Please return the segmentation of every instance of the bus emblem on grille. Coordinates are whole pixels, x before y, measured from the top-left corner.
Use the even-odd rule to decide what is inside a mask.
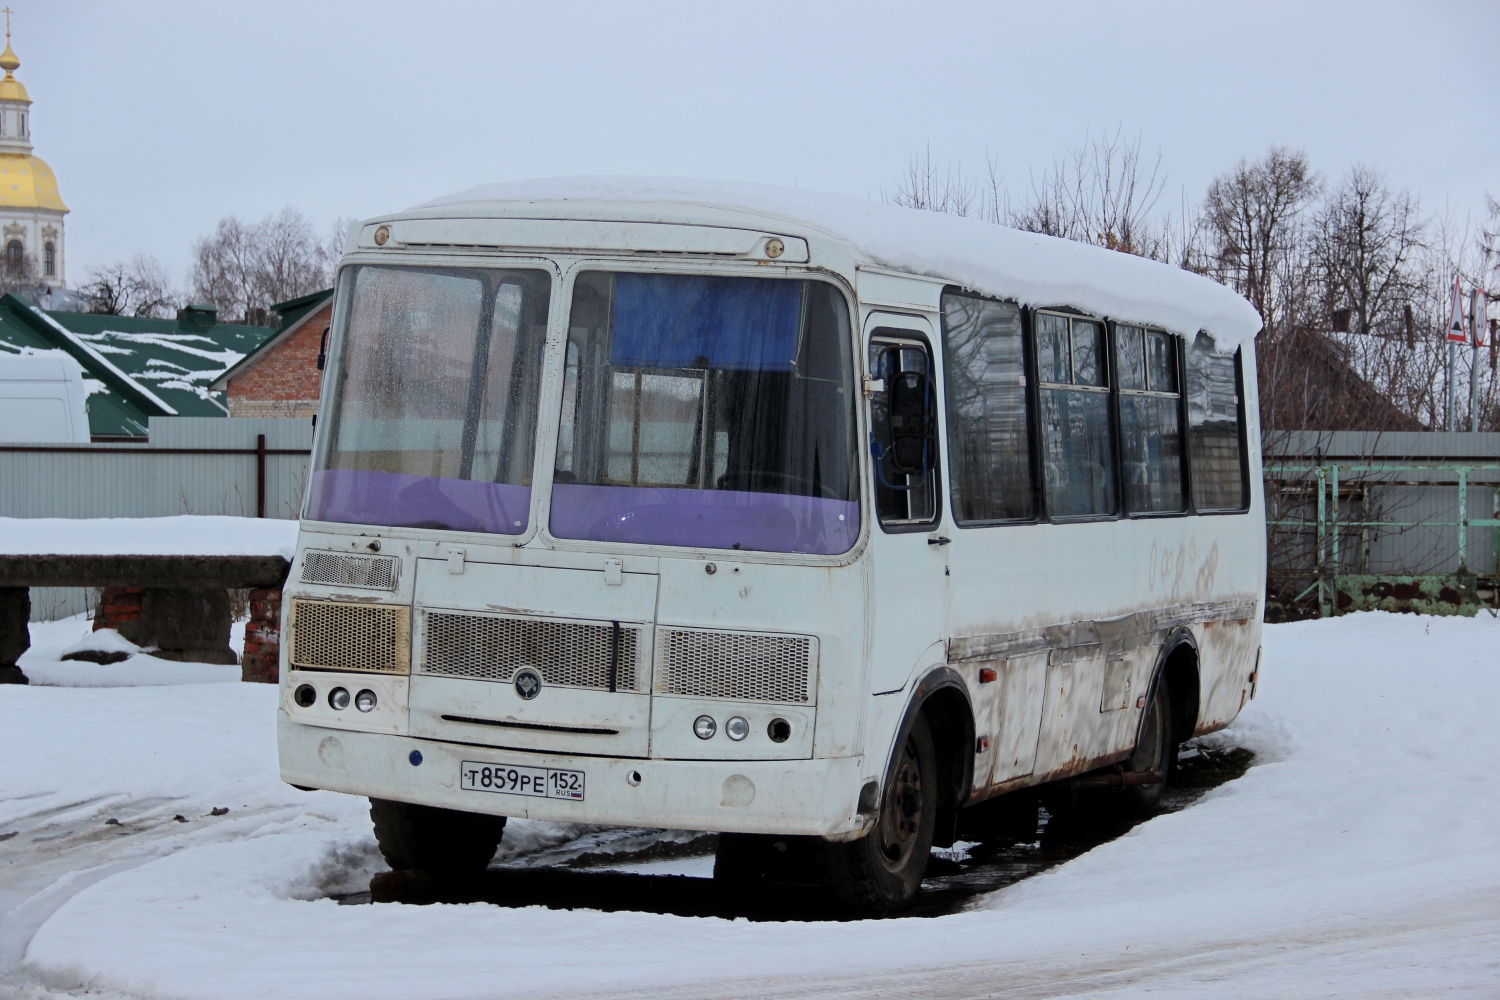
[[[539,693],[542,686],[542,681],[538,673],[534,669],[526,668],[515,673],[514,686],[517,693],[523,700],[533,700]]]

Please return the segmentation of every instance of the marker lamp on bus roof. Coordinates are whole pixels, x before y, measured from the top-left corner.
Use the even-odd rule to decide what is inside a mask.
[[[713,718],[707,715],[701,715],[693,722],[693,732],[700,740],[707,740],[713,737],[717,730],[717,723]]]
[[[377,704],[377,695],[371,690],[367,689],[363,689],[355,696],[354,703],[356,708],[361,712],[367,713],[373,711]]]
[[[725,731],[727,736],[732,740],[737,742],[745,739],[749,732],[749,722],[743,717],[736,716],[731,718],[726,722]]]

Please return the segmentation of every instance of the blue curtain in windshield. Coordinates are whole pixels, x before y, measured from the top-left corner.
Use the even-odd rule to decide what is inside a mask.
[[[614,366],[666,369],[704,368],[749,371],[793,371],[802,316],[802,283],[794,281],[749,281],[739,278],[621,273],[615,277],[611,357]]]

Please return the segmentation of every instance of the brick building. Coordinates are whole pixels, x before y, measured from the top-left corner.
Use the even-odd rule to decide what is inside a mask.
[[[316,363],[324,335],[331,321],[332,289],[327,289],[274,305],[273,310],[281,316],[281,326],[257,347],[212,383],[211,390],[225,392],[229,415],[233,417],[312,417],[317,411],[322,374]]]

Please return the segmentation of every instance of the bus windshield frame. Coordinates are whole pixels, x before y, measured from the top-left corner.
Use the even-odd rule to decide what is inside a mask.
[[[317,521],[521,536],[543,529],[567,548],[588,542],[832,556],[852,550],[861,527],[856,377],[849,298],[838,284],[813,276],[764,277],[733,269],[625,270],[610,262],[579,263],[563,283],[569,299],[548,321],[547,299],[559,270],[519,259],[466,267],[400,262],[352,263],[340,273],[330,376],[304,517]],[[423,317],[458,311],[438,333],[423,327]],[[425,300],[462,295],[462,309]],[[507,289],[527,301],[505,304],[496,294]],[[371,275],[414,288],[382,289]],[[555,449],[537,447],[555,428]],[[548,491],[533,502],[534,485]],[[413,337],[421,350],[400,346]]]

